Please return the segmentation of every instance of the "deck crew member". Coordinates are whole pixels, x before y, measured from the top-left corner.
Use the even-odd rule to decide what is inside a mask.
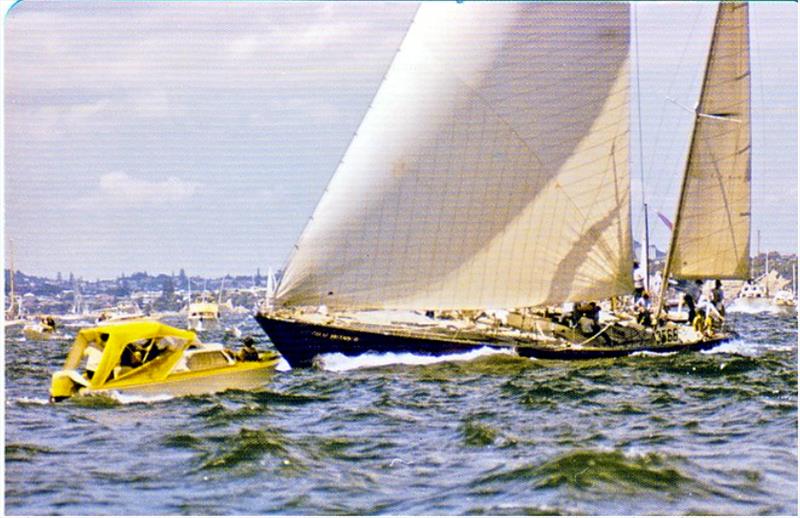
[[[704,307],[702,308],[697,308],[695,315],[696,315],[692,321],[692,326],[695,331],[702,333],[707,334],[711,332],[712,324],[711,318],[706,312]]]
[[[712,301],[711,295],[702,294],[697,302],[696,307],[698,311],[702,310],[703,313],[707,318],[715,320],[720,322],[724,320],[723,316],[718,310],[715,305]]]
[[[593,301],[586,303],[576,303],[574,313],[574,317],[576,320],[574,327],[578,329],[584,336],[590,337],[592,341],[596,341],[608,345],[610,341],[600,323],[600,306]]]
[[[651,300],[648,292],[644,292],[640,298],[636,300],[634,307],[636,314],[638,323],[648,327],[652,325],[651,310]]]
[[[683,299],[687,306],[688,310],[688,319],[689,323],[693,323],[696,315],[696,304],[702,294],[702,281],[698,279],[692,284],[689,287],[686,291]]]
[[[638,262],[634,262],[633,265],[634,271],[633,271],[634,293],[634,300],[638,300],[642,295],[644,291],[644,273]]]
[[[711,302],[722,317],[724,317],[725,313],[724,302],[724,293],[722,289],[722,284],[720,280],[716,278],[715,282],[715,286],[711,292]]]

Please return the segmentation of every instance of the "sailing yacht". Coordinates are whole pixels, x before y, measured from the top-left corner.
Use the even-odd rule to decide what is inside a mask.
[[[10,268],[8,278],[9,292],[8,297],[8,305],[5,309],[4,316],[4,328],[7,329],[23,325],[27,322],[22,318],[21,311],[20,302],[15,292],[15,283],[14,252],[13,248],[14,242],[10,240],[9,249],[10,247]]]
[[[630,131],[629,6],[621,3],[425,3],[420,6],[372,104],[293,251],[272,302],[257,313],[255,318],[291,366],[308,366],[323,353],[410,352],[439,355],[485,347],[508,350],[530,357],[572,359],[621,356],[635,352],[709,348],[728,338],[724,333],[667,323],[648,328],[622,312],[600,312],[595,302],[631,294],[633,254],[630,214],[629,137]],[[664,278],[741,277],[749,269],[749,75],[746,4],[724,3],[719,9],[673,236]],[[721,204],[710,210],[707,200]]]

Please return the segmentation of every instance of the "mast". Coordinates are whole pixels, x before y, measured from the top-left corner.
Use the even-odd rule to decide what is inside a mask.
[[[634,36],[633,41],[636,52],[636,72],[637,114],[639,158],[640,179],[642,202],[644,209],[644,222],[643,251],[641,259],[644,270],[644,289],[649,292],[650,287],[649,268],[649,239],[648,216],[648,208],[645,187],[644,167],[643,156],[643,146],[641,100],[640,71],[639,68],[640,61],[638,41],[638,29],[637,6],[632,4]]]
[[[756,257],[760,256],[760,230],[761,229],[757,230],[757,255]]]
[[[73,314],[83,314],[83,309],[82,296],[80,290],[79,284],[77,279],[73,279],[73,289],[74,295]]]
[[[16,318],[18,312],[16,307],[15,286],[14,254],[13,243],[13,239],[9,240],[10,258],[10,278],[9,285],[10,289],[9,306],[7,313],[8,318]]]
[[[649,240],[648,208],[647,203],[644,203],[644,248],[643,259],[645,271],[644,281],[645,283],[645,291],[649,292],[650,288],[649,263],[649,247],[650,249]]]
[[[667,255],[665,262],[662,278],[662,282],[657,309],[655,314],[658,319],[664,307],[666,294],[669,284],[669,277],[675,252],[676,238],[682,212],[681,208],[686,197],[688,169],[693,149],[692,145],[689,146],[689,155],[686,161],[686,166],[682,175],[681,188]],[[715,19],[715,28],[710,43],[705,66],[703,84],[703,89],[708,80],[711,58],[713,52],[716,44],[716,33],[721,10],[721,2],[717,7],[717,11]],[[696,139],[699,116],[699,103],[697,104],[693,121],[692,138],[692,142]],[[703,92],[701,89],[700,97],[702,100]]]

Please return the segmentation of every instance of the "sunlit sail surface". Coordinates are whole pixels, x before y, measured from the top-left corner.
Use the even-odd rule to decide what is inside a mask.
[[[697,110],[695,128],[673,238],[673,250],[669,270],[674,277],[683,279],[724,278],[746,278],[749,274],[750,224],[750,175],[751,153],[750,118],[750,80],[747,3],[720,3],[700,100]]]
[[[371,106],[294,252],[276,296],[281,306],[324,305],[330,308],[401,308],[406,309],[507,308],[603,298],[629,291],[632,259],[629,214],[628,144],[629,122],[629,12],[626,4],[474,4],[459,6],[445,3],[422,4]]]

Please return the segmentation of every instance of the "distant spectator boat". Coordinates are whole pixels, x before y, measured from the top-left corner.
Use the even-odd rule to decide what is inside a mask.
[[[219,305],[214,302],[201,301],[189,304],[188,308],[187,325],[189,329],[199,332],[208,331],[219,327],[219,320],[220,312]]]
[[[105,324],[146,319],[150,318],[134,303],[121,303],[116,306],[101,310],[100,313],[95,321],[96,324]]]
[[[70,339],[69,335],[61,333],[57,330],[57,325],[53,317],[41,317],[39,322],[26,324],[21,331],[26,340],[38,341],[59,340]]]
[[[790,290],[786,289],[779,290],[771,297],[763,282],[757,283],[746,283],[740,289],[737,295],[726,307],[726,311],[734,313],[789,312],[796,311],[797,304],[795,296]]]

